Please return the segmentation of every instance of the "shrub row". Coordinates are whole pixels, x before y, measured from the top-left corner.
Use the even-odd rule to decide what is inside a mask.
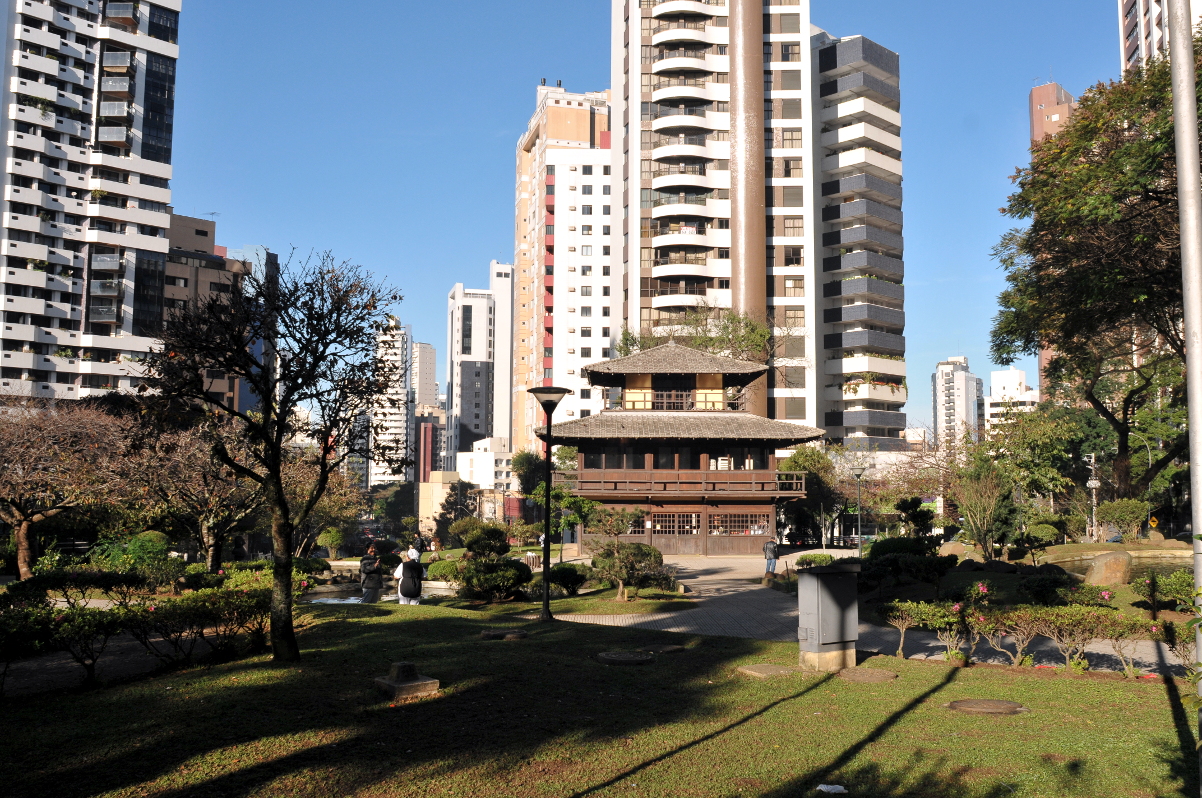
[[[1112,608],[1086,605],[1052,606],[1021,605],[1002,609],[986,607],[982,602],[962,602],[952,603],[896,602],[883,608],[882,617],[902,633],[897,656],[902,656],[905,632],[916,627],[934,632],[946,650],[945,656],[952,661],[970,662],[977,645],[983,640],[996,650],[1007,654],[1015,666],[1033,664],[1028,649],[1036,636],[1048,637],[1064,657],[1066,667],[1080,672],[1088,667],[1084,657],[1085,646],[1097,639],[1111,642],[1127,676],[1137,675],[1133,660],[1136,643],[1145,640],[1159,640],[1167,643],[1184,661],[1193,655],[1182,651],[1178,633],[1191,635],[1171,624],[1128,616]],[[1012,644],[1013,651],[1002,644],[1007,638]]]

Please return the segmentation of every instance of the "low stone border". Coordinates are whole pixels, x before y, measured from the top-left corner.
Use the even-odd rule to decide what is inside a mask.
[[[965,699],[944,704],[946,708],[969,714],[1012,715],[1031,711],[1017,702],[989,699]]]
[[[596,658],[601,664],[622,666],[651,664],[655,658],[654,654],[643,651],[611,651],[599,653]]]

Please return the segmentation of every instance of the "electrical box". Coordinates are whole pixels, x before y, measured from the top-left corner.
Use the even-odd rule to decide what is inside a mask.
[[[798,571],[799,630],[798,635],[801,650],[816,653],[854,649],[854,644],[858,639],[858,585],[859,563],[841,564],[837,563],[827,566],[814,567]]]

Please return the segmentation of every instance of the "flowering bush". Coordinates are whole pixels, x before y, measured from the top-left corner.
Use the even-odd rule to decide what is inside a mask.
[[[1155,597],[1157,603],[1166,602],[1173,606],[1180,605],[1189,605],[1193,603],[1194,590],[1192,570],[1183,569],[1166,576],[1152,574],[1141,579],[1134,579],[1130,585],[1134,593],[1145,599],[1150,600]]]
[[[1067,605],[1110,607],[1114,596],[1114,592],[1106,588],[1094,585],[1080,584],[1072,584],[1060,588],[1056,592],[1059,599]]]

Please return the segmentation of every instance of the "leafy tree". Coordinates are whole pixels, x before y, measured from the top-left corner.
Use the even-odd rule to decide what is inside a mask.
[[[573,471],[577,470],[578,462],[578,448],[573,446],[557,446],[553,455],[553,465],[556,470],[563,471]]]
[[[671,575],[664,572],[662,554],[655,548],[646,544],[621,542],[614,538],[604,544],[594,555],[593,565],[599,577],[617,584],[617,594],[614,601],[627,602],[627,587],[649,587],[656,583],[664,584],[671,579]]]
[[[64,512],[103,500],[105,496],[121,492],[118,473],[113,467],[120,455],[128,424],[116,417],[70,403],[61,403],[56,407],[28,403],[6,408],[0,414],[0,450],[3,454],[3,466],[0,470],[0,520],[12,526],[19,578],[30,579],[37,554],[33,527]]]
[[[894,508],[899,514],[901,523],[908,534],[914,537],[925,535],[931,529],[935,516],[935,512],[923,506],[923,501],[921,497],[912,497],[907,499],[902,499],[895,503]]]
[[[564,484],[554,484],[551,491],[551,503],[552,531],[557,530],[562,533],[581,524],[587,524],[600,503],[577,496]],[[541,481],[527,497],[533,500],[539,508],[545,507],[546,483]]]
[[[346,535],[343,530],[336,528],[328,528],[320,533],[315,540],[316,544],[327,549],[330,559],[336,558],[339,550],[345,543]]]
[[[973,463],[956,469],[951,482],[951,494],[964,518],[966,527],[974,543],[980,546],[986,559],[992,559],[994,555],[994,545],[1001,537],[999,527],[999,512],[1011,489],[1011,485],[997,466],[992,460],[982,457]]]
[[[1066,489],[1072,485],[1071,477],[1065,473],[1066,460],[1065,445],[1078,431],[1075,419],[1065,414],[1048,412],[1049,406],[1045,405],[1028,412],[1012,411],[1008,413],[1004,423],[995,426],[987,444],[999,466],[1023,497],[1047,495],[1050,502],[1053,495]]]
[[[1143,524],[1147,519],[1151,508],[1147,502],[1134,499],[1120,499],[1100,504],[1097,509],[1097,519],[1100,523],[1112,525],[1118,529],[1125,542],[1131,542],[1137,540]]]
[[[1121,498],[1138,496],[1186,451],[1187,439],[1182,425],[1167,437],[1151,468],[1137,477],[1132,474],[1131,432],[1140,410],[1152,404],[1185,405],[1181,379],[1184,352],[1174,132],[1168,59],[1158,59],[1117,83],[1099,84],[1086,92],[1070,122],[1055,136],[1033,145],[1030,165],[1016,172],[1017,190],[1004,210],[1010,216],[1031,221],[1026,229],[1010,231],[994,251],[1007,273],[1008,289],[999,297],[1000,310],[991,333],[992,356],[1001,364],[1046,348],[1056,352],[1043,377],[1065,400],[1086,402],[1113,430],[1117,441],[1112,470],[1115,493]]]
[[[1025,549],[1030,553],[1033,565],[1037,564],[1037,554],[1054,545],[1062,534],[1060,530],[1049,524],[1034,524],[1015,534],[1013,542],[1017,545]]]
[[[508,529],[505,525],[494,523],[483,523],[464,536],[464,545],[466,549],[477,557],[486,558],[498,558],[508,553],[511,547],[508,542]]]
[[[641,509],[625,510],[618,508],[597,508],[590,514],[587,524],[587,530],[592,533],[614,538],[630,533],[631,529],[641,522],[647,513]]]
[[[782,513],[796,529],[807,528],[816,533],[823,544],[833,534],[839,519],[855,496],[855,486],[845,478],[841,478],[834,462],[824,449],[801,445],[786,458],[778,462],[778,472],[805,472],[806,497],[802,499],[791,500],[783,505]]]
[[[317,536],[322,530],[334,527],[340,528],[350,537],[357,529],[359,520],[368,510],[368,502],[364,492],[341,471],[330,473],[326,488],[305,523],[297,528],[295,554],[304,557],[309,556]],[[311,489],[313,481],[319,477],[311,459],[297,459],[288,464],[286,488],[294,502],[298,502]]]
[[[520,491],[524,494],[532,494],[545,477],[545,459],[537,453],[530,451],[522,451],[514,454],[511,463],[513,473],[518,479]]]
[[[162,348],[147,355],[141,392],[170,401],[195,403],[209,412],[241,421],[250,456],[245,463],[218,445],[215,456],[236,473],[262,486],[270,512],[273,553],[273,588],[270,635],[275,660],[296,661],[301,655],[293,627],[292,561],[296,530],[303,527],[321,500],[331,478],[351,456],[377,459],[398,470],[406,463],[404,452],[379,445],[380,437],[360,420],[382,405],[396,402],[387,395],[399,377],[399,358],[392,357],[393,338],[382,334],[393,321],[388,311],[401,296],[377,282],[361,267],[335,259],[328,253],[300,264],[264,264],[240,276],[229,293],[213,293],[173,312],[162,333]],[[254,409],[235,404],[222,393],[210,392],[209,373],[215,370],[237,379],[256,398]],[[299,497],[289,495],[286,472],[302,446],[308,447],[302,454],[316,475]]]

